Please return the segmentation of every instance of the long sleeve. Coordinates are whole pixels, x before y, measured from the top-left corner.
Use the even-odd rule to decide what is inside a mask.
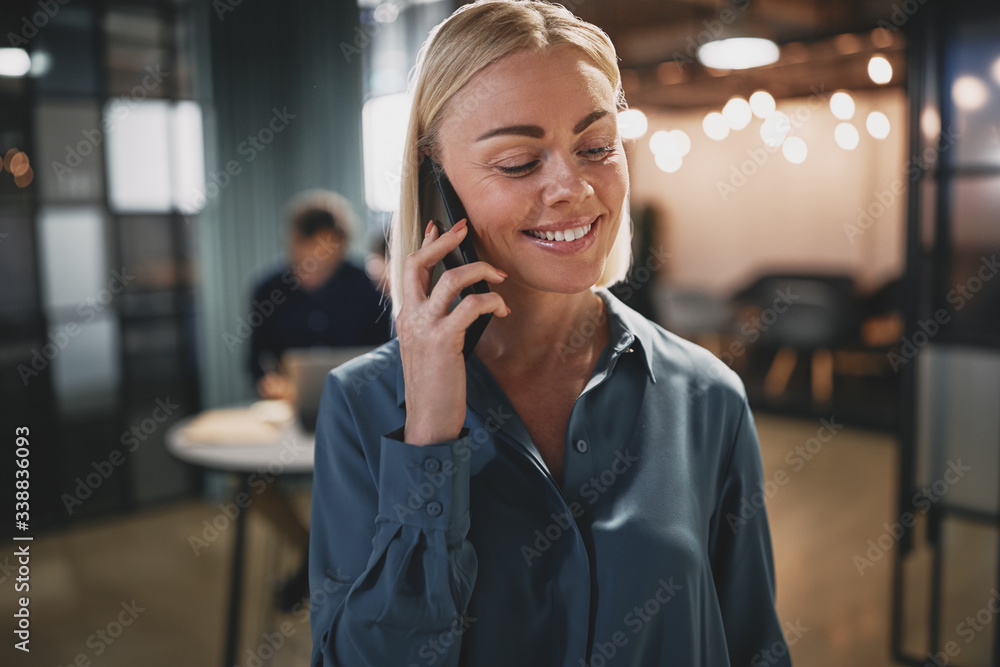
[[[317,421],[309,564],[311,601],[312,665],[345,667],[407,665],[412,663],[457,666],[465,614],[477,574],[477,556],[467,537],[469,526],[469,437],[464,429],[459,439],[420,447],[402,442],[402,428],[383,436],[374,435],[390,405],[379,405],[379,398],[351,402],[335,370],[327,376]]]
[[[743,393],[742,405],[732,449],[721,486],[719,501],[712,519],[709,548],[714,580],[721,610],[731,665],[791,665],[787,647],[775,609],[775,575],[768,519],[763,503],[765,497],[760,449],[752,414]]]

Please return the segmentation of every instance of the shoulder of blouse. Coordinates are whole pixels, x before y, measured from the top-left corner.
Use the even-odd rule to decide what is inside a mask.
[[[346,400],[350,403],[377,405],[383,405],[387,403],[396,403],[398,385],[402,380],[401,364],[398,339],[394,338],[370,351],[341,364],[329,372],[327,381],[336,380],[341,386]]]

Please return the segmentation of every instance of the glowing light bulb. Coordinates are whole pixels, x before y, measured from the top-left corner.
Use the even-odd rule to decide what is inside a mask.
[[[636,139],[642,137],[646,132],[648,128],[648,121],[644,113],[637,109],[628,109],[618,113],[618,123],[619,131],[623,139]]]
[[[728,125],[734,130],[742,130],[749,124],[753,117],[752,111],[750,105],[745,99],[738,97],[734,97],[727,102],[722,111],[722,114]]]
[[[785,158],[790,162],[794,164],[800,164],[805,161],[808,154],[808,149],[804,139],[794,136],[786,139],[782,146],[782,151]]]
[[[760,90],[753,93],[748,100],[753,114],[757,117],[762,119],[772,112],[776,110],[776,103],[772,95],[765,91]]]
[[[830,98],[830,105],[831,111],[835,117],[843,121],[850,120],[853,116],[855,112],[855,103],[851,95],[845,92],[837,92]]]
[[[762,124],[760,130],[760,135],[765,144],[771,147],[777,147],[781,145],[790,132],[791,128],[790,120],[787,115],[779,111],[775,111],[766,118]]]
[[[891,129],[890,122],[887,116],[883,112],[874,111],[869,114],[866,121],[866,127],[870,135],[877,139],[884,139],[888,137]]]
[[[853,150],[859,145],[860,136],[856,127],[852,124],[844,122],[839,124],[835,129],[834,137],[837,145],[846,150]]]
[[[872,81],[877,84],[885,84],[891,81],[893,73],[892,67],[888,60],[881,56],[873,56],[870,60],[868,66],[868,73]]]
[[[707,114],[703,122],[703,129],[708,137],[715,140],[720,140],[724,139],[729,135],[730,127],[721,113],[717,112],[712,112]]]

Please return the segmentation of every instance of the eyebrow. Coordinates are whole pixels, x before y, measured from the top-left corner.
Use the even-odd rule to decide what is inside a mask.
[[[540,138],[544,137],[545,133],[544,129],[539,126],[533,125],[515,125],[497,128],[488,131],[477,138],[476,142],[501,135],[509,135],[507,134],[526,136],[534,138]],[[573,133],[578,134],[582,132],[593,123],[606,116],[610,115],[609,111],[601,109],[593,111],[576,124],[573,128]]]

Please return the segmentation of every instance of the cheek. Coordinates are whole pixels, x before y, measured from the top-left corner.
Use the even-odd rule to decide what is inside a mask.
[[[514,229],[519,229],[532,211],[535,194],[527,182],[511,179],[501,179],[477,189],[470,197],[470,201],[466,205],[467,212],[483,244],[489,246],[498,240],[501,235],[507,235]]]
[[[623,155],[620,160],[616,160],[612,164],[608,165],[610,167],[604,175],[602,186],[607,195],[620,205],[628,191],[629,181],[627,164]],[[611,200],[605,203],[611,205]]]

